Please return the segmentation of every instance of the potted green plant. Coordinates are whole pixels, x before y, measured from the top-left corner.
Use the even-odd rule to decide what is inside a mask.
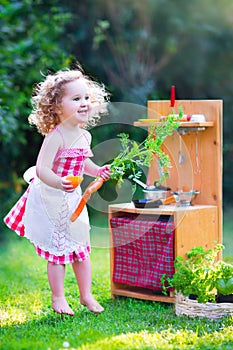
[[[227,263],[223,261],[221,261],[217,263],[217,267],[219,271],[218,276],[219,274],[219,276],[216,281],[217,297],[217,301],[218,303],[223,302],[229,302],[233,303],[233,265]]]
[[[167,278],[163,275],[162,283],[164,295],[166,294],[166,290],[172,288],[176,290],[176,292],[181,292],[185,296],[195,298],[199,303],[212,302],[216,302],[216,282],[221,277],[219,266],[215,264],[215,260],[219,251],[222,250],[223,246],[219,244],[212,249],[205,250],[202,246],[192,248],[192,250],[186,253],[186,258],[178,256],[174,262],[175,272],[172,278]]]
[[[216,244],[213,249],[206,250],[201,246],[195,247],[190,251],[186,253],[186,259],[178,256],[174,262],[175,272],[172,278],[168,278],[163,274],[161,282],[164,295],[167,294],[167,290],[174,289],[176,294],[176,315],[185,314],[193,317],[196,316],[214,318],[219,318],[227,314],[233,314],[233,266],[221,260],[216,262],[217,254],[225,247],[221,244]],[[228,303],[225,303],[219,306],[220,294],[223,294],[228,297]]]

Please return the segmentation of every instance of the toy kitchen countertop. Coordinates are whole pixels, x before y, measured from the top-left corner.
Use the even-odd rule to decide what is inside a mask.
[[[172,215],[176,212],[182,213],[181,212],[200,210],[208,208],[216,208],[216,206],[212,205],[198,205],[180,206],[175,204],[175,205],[169,204],[171,205],[161,205],[157,208],[135,208],[135,206],[133,202],[128,202],[130,203],[126,203],[114,204],[109,206],[109,211],[112,213],[120,212],[122,211],[126,213],[142,214],[167,215]]]

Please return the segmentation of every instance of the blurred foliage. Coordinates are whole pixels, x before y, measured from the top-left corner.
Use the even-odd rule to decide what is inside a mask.
[[[0,55],[1,65],[0,69],[1,77],[1,109],[3,112],[1,115],[1,132],[6,141],[12,136],[13,131],[17,130],[17,140],[20,142],[25,142],[25,120],[22,121],[22,116],[27,116],[30,112],[29,97],[31,96],[33,84],[41,78],[40,72],[46,74],[49,69],[55,69],[70,62],[65,62],[65,55],[63,55],[61,47],[58,46],[57,42],[62,33],[62,29],[70,16],[65,14],[56,5],[57,1],[50,0],[45,2],[40,0],[34,1],[27,0],[21,1],[10,1],[6,0],[1,3],[0,11],[1,35],[0,42],[1,48]]]
[[[233,57],[232,45],[233,37],[233,0],[210,1],[195,0],[191,1],[181,0],[120,0],[116,1],[94,0],[66,0],[33,0],[0,0],[0,16],[1,34],[0,41],[1,77],[0,86],[1,90],[0,103],[1,181],[0,185],[1,195],[4,200],[3,212],[10,207],[23,188],[21,174],[28,167],[34,164],[42,139],[27,123],[27,118],[30,112],[30,100],[33,84],[41,80],[41,74],[72,65],[78,60],[87,72],[96,79],[105,83],[112,94],[112,102],[124,101],[146,106],[147,99],[169,99],[170,85],[176,85],[176,99],[223,99],[224,105],[224,170],[224,203],[230,203],[233,199],[233,193],[231,176],[233,160],[232,124],[233,105],[231,101],[233,93],[233,73],[232,69]],[[114,128],[109,127],[105,134],[105,139],[109,138]]]
[[[127,101],[145,105],[148,99],[168,99],[171,85],[176,85],[176,99],[222,99],[224,107],[223,134],[223,180],[224,204],[232,203],[233,195],[231,175],[233,166],[233,144],[232,139],[233,125],[231,121],[233,113],[233,105],[231,101],[233,93],[233,71],[231,67],[233,63],[232,43],[233,39],[233,4],[231,0],[216,1],[208,0],[204,1],[200,0],[189,1],[183,0],[147,0],[143,1],[127,0],[110,1],[100,0],[88,0],[83,6],[77,1],[68,0],[67,4],[73,15],[72,19],[68,25],[68,29],[73,55],[86,64],[92,72],[98,72],[98,76],[108,84],[112,93],[112,101]]]
[[[1,92],[0,99],[0,109],[1,181],[0,186],[1,196],[4,200],[2,207],[3,212],[12,205],[12,195],[15,200],[22,191],[24,183],[21,174],[28,166],[34,164],[41,141],[41,137],[28,124],[27,119],[31,110],[30,101],[33,85],[37,82],[41,80],[41,74],[45,74],[50,70],[56,70],[62,67],[70,64],[68,55],[64,53],[60,39],[63,33],[63,29],[65,24],[71,16],[58,6],[58,2],[53,0],[44,1],[36,0],[25,0],[21,1],[1,0],[0,5],[0,24],[1,28],[0,47],[0,61],[1,59],[0,72],[1,76],[0,85]]]

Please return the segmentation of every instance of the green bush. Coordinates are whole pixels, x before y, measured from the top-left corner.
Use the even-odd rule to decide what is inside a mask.
[[[0,73],[1,77],[0,84],[1,93],[0,100],[0,144],[1,150],[0,159],[1,165],[0,194],[3,201],[2,210],[4,214],[12,204],[12,200],[15,200],[23,190],[23,184],[21,176],[24,170],[35,162],[35,158],[41,142],[41,137],[36,132],[32,132],[27,120],[29,114],[31,110],[30,100],[34,83],[41,81],[41,74],[46,74],[49,70],[53,71],[69,65],[71,60],[68,55],[64,50],[59,43],[59,39],[64,31],[64,27],[71,15],[59,5],[59,1],[51,0],[46,1],[36,0],[26,0],[18,1],[4,0],[0,6],[0,24],[1,28],[0,47],[0,62],[1,60]],[[33,139],[33,146],[31,146]]]

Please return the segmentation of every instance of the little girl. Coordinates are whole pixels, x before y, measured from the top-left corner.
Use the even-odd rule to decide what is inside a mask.
[[[52,294],[52,308],[56,313],[74,315],[66,300],[64,290],[65,264],[71,264],[78,284],[81,304],[87,306],[89,310],[95,313],[101,313],[104,309],[93,297],[91,291],[92,272],[90,260],[89,221],[86,207],[74,223],[69,220],[81,197],[81,190],[79,185],[75,190],[70,180],[65,179],[69,175],[81,176],[87,174],[94,177],[100,176],[106,181],[110,175],[110,167],[107,165],[100,167],[90,160],[92,153],[90,148],[91,140],[91,134],[82,127],[88,123],[92,123],[99,118],[100,110],[108,100],[108,95],[104,87],[95,82],[78,69],[59,71],[53,75],[48,75],[45,80],[36,86],[35,93],[32,98],[33,110],[29,118],[29,122],[35,125],[40,133],[45,136],[36,164],[36,175],[31,182],[26,191],[4,219],[5,223],[19,235],[27,237],[34,245],[37,254],[48,261],[47,269],[48,279]]]

